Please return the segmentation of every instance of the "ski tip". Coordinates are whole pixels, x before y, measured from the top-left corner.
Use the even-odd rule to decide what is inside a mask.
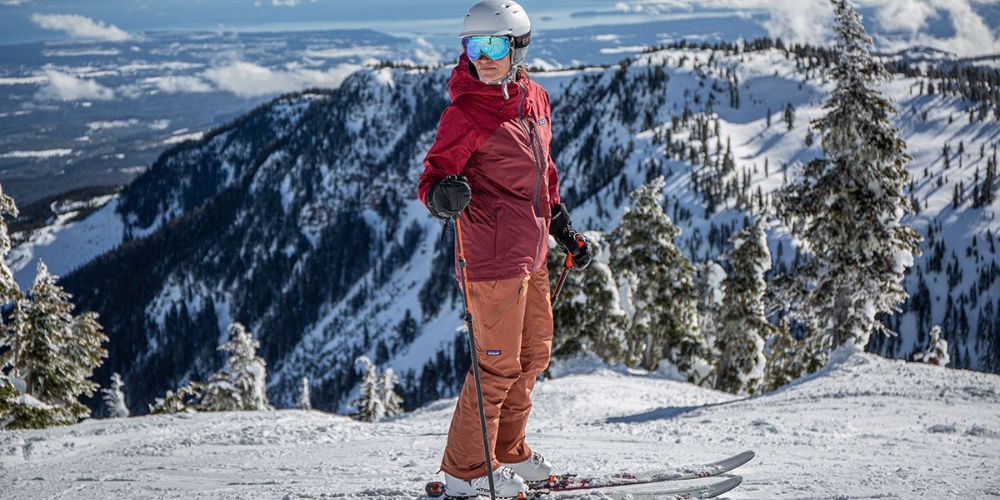
[[[727,476],[727,479],[714,485],[709,492],[710,493],[700,498],[714,498],[730,491],[739,486],[743,482],[743,477],[738,475]]]

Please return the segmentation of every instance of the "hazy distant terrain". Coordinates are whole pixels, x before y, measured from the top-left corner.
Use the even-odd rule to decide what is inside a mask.
[[[456,34],[466,5],[450,1],[434,0],[405,6],[389,0],[345,4],[337,2],[221,0],[208,3],[186,0],[152,5],[119,0],[97,3],[0,0],[0,43],[6,43],[0,51],[0,182],[22,204],[75,188],[126,183],[149,166],[162,150],[174,143],[193,138],[282,93],[313,87],[335,87],[355,69],[382,59],[428,65],[452,61],[457,50]],[[766,36],[819,43],[829,36],[829,7],[824,0],[789,2],[778,0],[645,0],[625,2],[590,0],[568,3],[551,0],[524,1],[533,18],[535,37],[529,59],[533,65],[547,68],[588,64],[612,64],[649,46],[684,39],[707,41],[750,39]],[[930,5],[904,5],[888,0],[859,0],[866,26],[881,50],[890,52],[920,44],[964,56],[1000,53],[1000,6],[990,1],[966,0]]]
[[[22,205],[45,196],[83,186],[126,183],[140,173],[166,148],[184,140],[200,137],[203,131],[232,119],[275,95],[308,87],[334,87],[362,64],[397,53],[398,38],[371,31],[345,31],[341,32],[303,32],[268,34],[167,33],[147,35],[140,40],[117,42],[80,41],[35,43],[5,47],[0,58],[0,174],[5,189]],[[425,55],[411,54],[410,61],[437,60],[430,48]]]

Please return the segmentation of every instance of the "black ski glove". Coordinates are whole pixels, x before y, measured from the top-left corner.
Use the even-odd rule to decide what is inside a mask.
[[[426,196],[427,206],[434,217],[444,220],[453,218],[461,213],[467,206],[471,200],[472,192],[465,175],[452,175],[448,176],[431,186]]]
[[[561,204],[555,204],[552,209],[552,217],[550,225],[550,233],[557,241],[563,245],[566,250],[572,257],[574,266],[584,270],[591,263],[591,248],[590,243],[582,234],[577,232],[572,228],[569,214],[565,207]]]

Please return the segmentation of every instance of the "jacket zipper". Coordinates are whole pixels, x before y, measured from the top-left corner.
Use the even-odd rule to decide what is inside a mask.
[[[532,203],[533,205],[533,213],[537,220],[541,216],[538,204],[538,192],[540,184],[542,172],[538,157],[538,150],[536,148],[534,128],[527,126],[523,112],[523,104],[526,94],[525,87],[518,81],[521,95],[518,104],[518,113],[520,122],[525,132],[528,136],[532,152],[533,161],[536,168],[536,180],[534,186]],[[539,264],[542,246],[545,241],[544,224],[538,223],[540,234],[536,250],[535,263],[537,268]]]

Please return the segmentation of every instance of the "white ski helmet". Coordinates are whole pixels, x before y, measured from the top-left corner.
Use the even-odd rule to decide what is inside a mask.
[[[465,17],[459,38],[484,35],[513,36],[513,46],[512,66],[516,67],[524,62],[530,40],[531,29],[530,20],[523,7],[513,0],[482,0],[471,7]]]

